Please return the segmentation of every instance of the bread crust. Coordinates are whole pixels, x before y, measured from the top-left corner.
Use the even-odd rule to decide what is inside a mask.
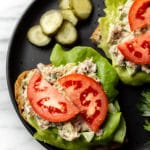
[[[15,98],[18,105],[18,108],[19,112],[26,121],[26,117],[27,116],[23,115],[24,107],[23,96],[21,90],[22,84],[22,80],[26,78],[26,77],[29,72],[30,71],[25,71],[21,73],[18,77],[15,83],[15,87],[14,85],[15,91]]]
[[[91,39],[93,43],[97,44],[100,43],[101,35],[100,31],[101,32],[100,26],[99,24],[95,29],[90,38]]]
[[[24,88],[22,84],[22,81],[28,77],[29,73],[33,72],[37,69],[35,68],[36,69],[27,70],[23,72],[20,74],[19,75],[16,80],[14,85],[14,89],[15,99],[18,105],[18,109],[21,116],[27,121],[27,117],[25,113],[24,112],[25,102],[22,91],[25,90],[22,88]],[[48,64],[44,66],[48,67],[46,66],[50,66],[53,64]],[[27,82],[27,85],[30,79],[31,78],[29,78]]]

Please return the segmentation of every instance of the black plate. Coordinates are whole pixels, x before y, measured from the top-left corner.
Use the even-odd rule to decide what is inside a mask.
[[[29,28],[33,25],[39,23],[39,19],[42,14],[46,11],[50,9],[58,7],[58,1],[54,0],[36,0],[28,9],[20,21],[15,32],[11,42],[7,57],[7,79],[10,96],[15,109],[18,115],[25,126],[32,135],[36,131],[25,122],[19,114],[16,103],[14,95],[14,83],[18,75],[22,72],[36,67],[36,65],[40,62],[47,64],[49,64],[49,57],[52,49],[55,43],[54,39],[49,46],[41,48],[34,46],[28,42],[26,38],[26,34]],[[129,150],[129,149],[133,150],[140,149],[150,149],[150,147],[148,148],[143,147],[144,143],[150,140],[150,134],[144,131],[143,126],[143,119],[139,114],[136,108],[136,105],[140,99],[140,94],[143,88],[150,86],[148,85],[138,87],[126,86],[120,83],[118,87],[120,91],[119,98],[119,102],[123,113],[127,123],[127,134],[128,144],[124,145],[122,149]],[[90,40],[89,38],[92,33],[97,25],[97,19],[103,15],[103,11],[104,5],[102,0],[92,0],[94,8],[91,16],[88,20],[80,22],[77,27],[79,34],[79,39],[75,45],[81,45],[90,46],[94,48],[103,55],[104,55]],[[52,150],[57,149],[43,142],[39,142],[46,148]],[[67,49],[74,46],[73,44],[69,47],[65,47]]]

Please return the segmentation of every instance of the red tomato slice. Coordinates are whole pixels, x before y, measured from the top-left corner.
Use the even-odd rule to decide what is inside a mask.
[[[135,0],[133,4],[130,9],[128,19],[129,17],[129,21],[130,27],[132,31],[145,27],[150,25],[150,0]]]
[[[59,83],[64,87],[64,89],[68,95],[75,105],[79,107],[81,112],[82,117],[83,117],[89,126],[93,131],[97,131],[102,123],[103,123],[107,114],[108,105],[108,101],[105,93],[101,85],[98,83],[93,79],[85,75],[77,74],[70,74],[59,79]]]
[[[29,84],[27,90],[27,95],[30,103],[34,111],[42,118],[51,122],[63,122],[68,120],[72,118],[79,113],[79,109],[69,100],[68,100],[61,94],[51,85],[45,80],[43,79],[41,74],[37,71],[36,71],[29,82]]]
[[[136,64],[142,64],[140,65],[146,64],[150,64],[150,31],[149,31],[144,34],[138,36],[133,39],[128,41],[124,43],[119,44],[118,47],[118,48],[122,54],[123,54],[126,59]]]

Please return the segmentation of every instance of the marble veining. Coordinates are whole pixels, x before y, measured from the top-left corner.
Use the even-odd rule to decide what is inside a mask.
[[[7,87],[6,76],[6,62],[7,52],[12,35],[20,18],[27,8],[33,1],[34,0],[1,0],[0,9],[0,150],[44,150],[46,149],[42,146],[36,141],[34,139],[26,129],[21,122],[18,117],[12,105],[9,95]]]

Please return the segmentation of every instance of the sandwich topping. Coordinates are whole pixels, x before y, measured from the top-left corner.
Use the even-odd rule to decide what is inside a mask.
[[[140,15],[143,16],[145,20],[140,20],[140,22],[144,21],[149,18],[144,17],[149,14],[149,9],[147,4],[150,3],[150,1],[148,0],[142,1],[138,0],[132,1],[134,0],[128,0],[124,5],[119,8],[120,17],[117,22],[110,24],[108,40],[107,38],[110,48],[109,52],[114,60],[116,66],[125,66],[128,71],[130,75],[134,75],[136,72],[141,71],[145,72],[150,75],[150,46],[149,48],[150,42],[148,36],[150,33],[150,28],[149,24],[145,23],[146,25],[141,26],[141,28],[135,28],[135,30],[133,30],[133,26],[135,25],[136,27],[136,23],[135,22],[139,19],[133,16],[133,10],[135,14],[136,13],[134,9],[135,7],[139,7],[139,9],[136,9],[138,14],[138,12],[140,11],[144,13]]]
[[[104,121],[107,113],[108,104],[107,103],[107,98],[100,84],[100,82],[96,74],[96,64],[93,63],[92,59],[86,59],[86,60],[77,64],[70,63],[64,66],[55,67],[51,65],[38,64],[36,69],[25,79],[24,79],[22,87],[23,87],[24,105],[25,107],[24,112],[27,116],[34,117],[39,127],[44,130],[50,127],[57,127],[59,135],[64,139],[68,141],[72,141],[74,139],[79,137],[83,132],[89,134],[92,140],[96,132],[97,135],[102,134],[102,130],[99,128]]]

